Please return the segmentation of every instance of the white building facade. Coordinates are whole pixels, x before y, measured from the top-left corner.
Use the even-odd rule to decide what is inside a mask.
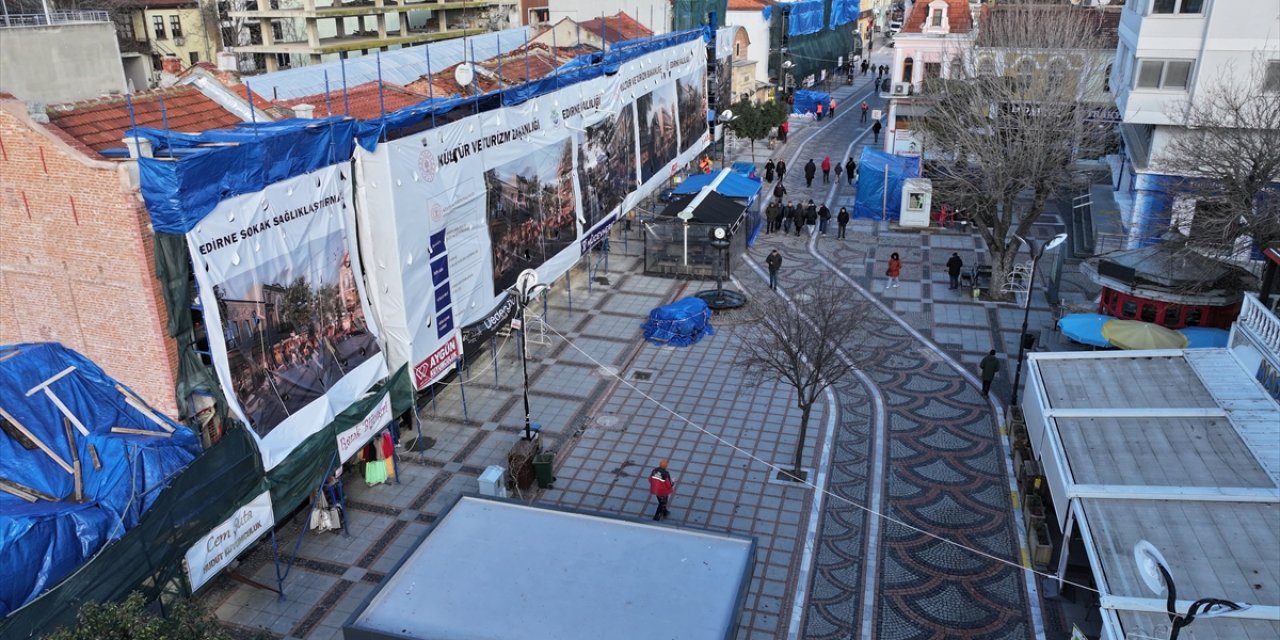
[[[922,145],[912,125],[913,119],[923,116],[928,109],[928,100],[918,100],[923,82],[930,77],[950,78],[966,74],[966,53],[972,50],[974,34],[971,8],[967,0],[922,0],[914,5],[902,30],[894,38],[893,58],[888,81],[881,84],[881,93],[889,98],[888,111],[882,143],[884,151],[901,155],[921,155]]]
[[[758,82],[769,83],[769,55],[776,57],[780,54],[772,49],[769,27],[769,23],[763,16],[763,8],[774,3],[770,0],[729,0],[725,24],[739,26],[744,30],[749,41],[745,55],[740,55],[735,51],[735,59],[743,59],[756,62],[755,71],[755,78]]]
[[[1127,0],[1119,26],[1119,42],[1109,78],[1121,117],[1124,152],[1114,183],[1130,246],[1153,243],[1170,227],[1176,212],[1191,203],[1180,202],[1173,189],[1178,177],[1161,173],[1157,163],[1171,138],[1186,130],[1179,114],[1223,82],[1246,82],[1256,78],[1263,85],[1257,90],[1274,92],[1280,101],[1280,2],[1247,0]]]

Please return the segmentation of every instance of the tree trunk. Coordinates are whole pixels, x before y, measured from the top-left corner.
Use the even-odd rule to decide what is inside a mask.
[[[794,478],[798,481],[802,479],[803,459],[807,432],[807,428],[810,417],[812,403],[807,404],[802,401],[800,405],[802,412],[794,460],[793,471]]]

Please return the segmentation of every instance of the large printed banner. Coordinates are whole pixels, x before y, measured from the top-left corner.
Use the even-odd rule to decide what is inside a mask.
[[[343,163],[269,185],[262,191],[224,200],[187,234],[216,370],[234,413],[253,429],[267,470],[282,461],[302,440],[321,429],[388,372],[368,318],[359,263],[353,257],[350,166]]]
[[[419,390],[444,375],[460,357],[464,326],[471,345],[506,314],[501,304],[521,270],[536,269],[543,282],[551,282],[569,270],[619,216],[662,185],[707,145],[706,47],[696,39],[622,63],[617,74],[586,81],[514,106],[490,111],[357,152],[360,237],[373,307],[383,332],[391,367],[409,363]]]

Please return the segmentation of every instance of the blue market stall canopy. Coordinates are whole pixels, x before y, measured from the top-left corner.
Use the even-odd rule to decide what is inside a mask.
[[[652,343],[676,346],[689,346],[698,342],[707,335],[714,335],[715,331],[710,323],[711,311],[706,302],[696,297],[689,297],[652,310],[648,320],[643,326],[645,339]]]
[[[1102,326],[1115,318],[1103,314],[1087,313],[1065,315],[1058,322],[1058,326],[1064,336],[1075,342],[1096,347],[1111,348],[1111,342],[1102,333]]]
[[[715,188],[715,192],[727,197],[744,199],[748,201],[752,200],[760,190],[761,184],[759,178],[754,179],[735,171],[722,170],[724,177]],[[673,192],[678,195],[689,194],[696,194],[715,180],[720,174],[713,173],[709,174],[696,174],[690,177],[680,184]]]
[[[191,431],[147,406],[133,392],[110,377],[86,357],[55,343],[0,346],[0,485],[0,573],[7,577],[0,584],[0,616],[5,616],[63,580],[106,545],[133,527],[172,478],[200,454],[199,440]]]
[[[799,90],[793,93],[792,114],[810,114],[815,113],[817,104],[823,104],[824,110],[829,106],[831,98],[830,94],[816,91],[806,90]]]

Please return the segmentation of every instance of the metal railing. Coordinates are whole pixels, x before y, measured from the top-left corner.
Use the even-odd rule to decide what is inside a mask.
[[[0,17],[0,27],[10,28],[35,27],[79,23],[107,23],[111,21],[107,11],[58,11],[38,14],[6,14]]]
[[[1251,336],[1255,345],[1275,366],[1280,367],[1280,319],[1262,304],[1254,294],[1247,294],[1236,322],[1236,328],[1243,331]]]

